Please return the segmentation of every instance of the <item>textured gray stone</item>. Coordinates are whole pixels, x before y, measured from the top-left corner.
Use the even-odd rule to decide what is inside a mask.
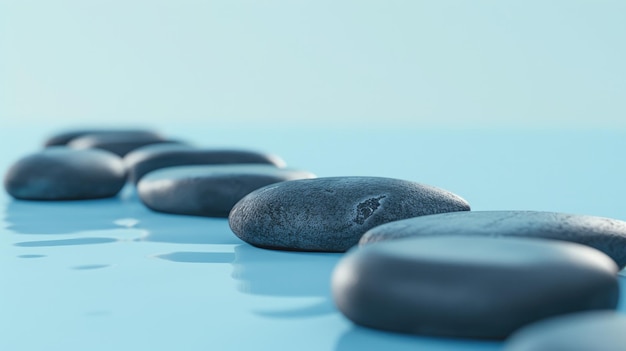
[[[410,238],[378,243],[352,250],[340,261],[333,273],[332,289],[335,302],[340,311],[351,320],[360,325],[389,331],[436,336],[499,339],[505,338],[520,327],[548,317],[581,311],[615,309],[618,301],[619,290],[616,265],[608,256],[590,247],[568,242],[527,238],[500,238],[447,236],[426,238]]]
[[[163,168],[175,166],[190,165],[233,164],[267,164],[279,167],[285,167],[285,162],[276,156],[252,151],[242,150],[214,149],[200,149],[192,146],[180,144],[155,144],[142,147],[131,152],[125,156],[124,161],[129,172],[129,180],[135,183],[146,174],[152,171]]]
[[[532,324],[519,330],[508,339],[504,351],[611,351],[626,350],[626,317],[622,314],[611,311],[602,311],[600,312],[590,312],[574,314],[552,318]]]
[[[504,237],[513,236],[542,238],[568,241],[591,246],[610,256],[622,269],[626,264],[626,222],[614,219],[591,216],[549,212],[527,211],[472,211],[473,212],[439,214],[404,220],[386,224],[372,229],[363,235],[360,241],[360,245],[381,241],[410,237],[442,236],[455,234],[477,236]]]
[[[121,158],[107,151],[91,149],[87,150],[76,150],[61,146],[47,148],[42,151],[25,157],[16,162],[7,172],[4,179],[4,185],[7,192],[15,198],[29,200],[73,200],[102,198],[115,196],[125,184],[126,178],[125,169]]]
[[[214,217],[227,217],[233,205],[246,195],[255,190],[270,184],[289,180],[315,177],[312,173],[305,171],[278,168],[268,165],[190,165],[165,168],[148,173],[140,180],[137,186],[139,197],[146,206],[155,211],[178,214]]]
[[[399,179],[372,177],[331,177],[287,182],[259,189],[243,199],[234,207],[229,217],[229,222],[232,230],[241,239],[255,246],[272,249],[312,251],[342,252],[357,244],[359,239],[368,229],[381,224],[407,218],[437,213],[457,211],[468,211],[470,208],[467,202],[455,194],[434,187]]]
[[[45,147],[56,146],[63,146],[68,144],[71,140],[88,135],[103,135],[107,134],[124,135],[136,137],[147,137],[162,138],[159,134],[153,131],[140,129],[80,129],[76,130],[70,130],[53,135],[44,142]]]
[[[130,152],[138,148],[148,145],[163,143],[180,143],[177,141],[169,140],[157,134],[135,133],[110,133],[88,134],[75,138],[68,142],[67,146],[72,148],[81,149],[95,148],[109,151],[123,157]]]

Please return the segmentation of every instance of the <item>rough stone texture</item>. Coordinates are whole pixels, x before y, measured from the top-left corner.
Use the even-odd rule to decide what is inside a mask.
[[[68,144],[71,140],[88,135],[102,135],[109,134],[120,135],[127,135],[135,137],[147,137],[162,138],[158,133],[149,130],[135,129],[82,129],[78,130],[71,130],[59,133],[52,136],[47,139],[44,144],[45,147],[56,146],[63,146]]]
[[[372,229],[363,235],[360,241],[360,245],[381,241],[409,237],[439,236],[456,234],[476,236],[505,237],[509,236],[542,238],[568,241],[590,246],[606,253],[622,268],[626,265],[626,222],[618,220],[600,217],[549,212],[525,211],[474,211],[470,212],[442,214],[409,219],[383,225]]]
[[[332,177],[281,183],[258,190],[246,197],[234,207],[229,217],[231,228],[238,237],[255,246],[273,249],[313,251],[342,252],[357,244],[360,237],[369,229],[381,224],[407,218],[437,213],[457,211],[467,211],[471,208],[466,201],[456,195],[441,189],[408,181],[389,178],[367,177]]]
[[[379,243],[352,250],[339,262],[332,276],[332,290],[336,305],[343,314],[359,325],[391,331],[435,336],[502,339],[524,325],[549,317],[573,312],[616,308],[619,292],[616,265],[608,256],[587,246],[561,241],[525,238],[500,238],[449,236],[433,238],[411,238]]]
[[[626,350],[626,317],[622,314],[610,311],[590,312],[573,314],[549,319],[532,324],[513,334],[505,346],[504,351],[597,351]]]
[[[124,161],[129,172],[129,180],[136,183],[146,174],[152,171],[163,168],[175,166],[190,165],[233,164],[267,164],[279,167],[285,167],[285,162],[276,156],[257,152],[244,150],[200,149],[188,145],[178,144],[155,144],[139,148],[131,152],[125,156]]]
[[[77,150],[64,147],[50,147],[40,152],[25,157],[16,162],[7,172],[4,179],[4,185],[7,192],[15,198],[29,200],[73,200],[102,198],[115,196],[125,184],[126,178],[125,169],[121,158],[107,151],[91,149],[87,150]]]
[[[311,172],[287,169],[281,169],[268,165],[192,165],[165,168],[146,174],[139,182],[137,186],[139,197],[145,205],[155,211],[178,214],[214,217],[227,217],[233,205],[252,191],[270,184],[289,180],[315,177]]]
[[[71,140],[67,145],[72,148],[80,149],[95,148],[106,150],[123,157],[130,152],[138,148],[148,145],[163,143],[180,143],[177,141],[169,140],[157,134],[133,133],[101,133],[97,134],[88,134]]]

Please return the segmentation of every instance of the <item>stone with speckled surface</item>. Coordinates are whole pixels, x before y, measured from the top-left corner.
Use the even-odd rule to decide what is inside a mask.
[[[610,258],[601,252],[587,246],[562,241],[528,238],[500,238],[453,236],[442,237],[407,238],[355,248],[340,261],[333,272],[332,289],[334,300],[339,310],[356,324],[389,331],[434,336],[473,338],[502,339],[521,327],[548,317],[583,311],[616,309],[619,296],[618,268]]]
[[[183,144],[154,144],[139,148],[131,152],[124,157],[124,162],[129,172],[129,180],[135,184],[146,174],[155,170],[174,166],[191,165],[230,164],[266,164],[273,165],[277,167],[284,167],[286,162],[274,155],[247,150],[223,149],[205,149]]]
[[[142,202],[150,209],[161,212],[176,214],[212,217],[227,217],[233,206],[241,199],[252,191],[271,184],[291,180],[316,177],[313,173],[307,171],[279,168],[269,165],[251,164],[239,165],[199,165],[179,166],[160,169],[146,174],[137,185],[138,194]]]
[[[603,252],[612,258],[621,269],[626,265],[626,222],[614,219],[601,217],[551,212],[531,211],[473,211],[464,213],[450,213],[403,220],[373,228],[363,235],[360,241],[360,245],[365,245],[371,243],[408,237],[419,237],[453,235],[504,237],[512,236],[519,237],[532,237],[568,241],[590,246]]]
[[[126,179],[126,172],[122,160],[116,155],[106,151],[93,149],[85,150],[76,150],[62,146],[48,147],[40,152],[26,156],[12,165],[5,175],[4,184],[6,191],[12,196],[18,199],[29,200],[77,200],[103,198],[115,196],[124,186]]]
[[[229,222],[232,230],[241,239],[255,246],[272,249],[332,252],[343,252],[358,243],[360,237],[369,229],[381,224],[407,218],[437,213],[469,210],[470,206],[464,199],[450,192],[434,187],[400,179],[376,177],[329,177],[285,182],[260,189],[247,196],[234,206],[229,217]]]

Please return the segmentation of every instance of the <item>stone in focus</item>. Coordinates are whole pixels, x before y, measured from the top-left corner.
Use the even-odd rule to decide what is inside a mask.
[[[266,185],[289,180],[315,177],[312,173],[306,171],[287,169],[281,169],[268,165],[192,165],[165,168],[148,173],[140,180],[137,186],[139,197],[146,206],[155,211],[177,214],[216,217],[227,217],[232,207],[242,198],[251,192]]]
[[[342,252],[357,244],[361,236],[368,230],[380,224],[407,218],[438,213],[470,210],[469,204],[459,196],[438,188],[400,179],[373,177],[331,177],[285,182],[257,190],[244,198],[234,207],[229,217],[231,229],[238,237],[252,245],[264,248],[288,250]]]
[[[125,156],[124,161],[129,172],[129,180],[136,184],[142,176],[150,172],[158,169],[175,166],[190,165],[233,164],[266,164],[273,165],[277,167],[285,167],[284,161],[276,156],[252,151],[241,150],[199,149],[192,146],[180,144],[155,144],[139,148]]]
[[[537,322],[519,330],[508,339],[504,351],[550,351],[554,350],[581,351],[593,351],[626,350],[626,316],[612,311],[592,312],[580,313],[557,317]]]
[[[360,241],[361,245],[375,242],[408,237],[419,237],[453,235],[504,237],[512,236],[519,237],[532,237],[568,241],[590,246],[603,252],[612,258],[621,269],[626,265],[626,222],[618,220],[600,217],[549,212],[527,211],[473,211],[461,213],[451,213],[408,219],[387,224],[374,228],[364,234]]]
[[[617,274],[618,268],[610,258],[599,251],[583,245],[560,241],[525,238],[499,238],[447,236],[434,238],[411,238],[378,243],[355,249],[345,256],[335,269],[332,279],[332,291],[336,305],[343,314],[355,323],[363,326],[395,332],[448,337],[500,339],[505,338],[520,327],[548,317],[587,310],[616,309],[619,292]]]
[[[126,172],[121,158],[107,151],[91,149],[87,150],[77,150],[64,147],[50,147],[42,151],[25,157],[16,162],[7,172],[4,179],[4,185],[7,192],[12,196],[18,199],[31,200],[74,200],[104,198],[115,196],[124,186],[126,179]]]
[[[136,149],[148,145],[163,143],[180,143],[177,141],[169,140],[157,134],[131,133],[101,133],[97,134],[88,134],[71,140],[66,146],[77,149],[83,149],[94,148],[106,150],[116,154],[122,157]]]
[[[162,136],[153,131],[141,129],[80,129],[76,130],[71,130],[59,133],[52,136],[47,139],[44,144],[45,147],[56,146],[64,146],[74,139],[88,135],[125,135],[135,137],[145,137],[162,138]]]

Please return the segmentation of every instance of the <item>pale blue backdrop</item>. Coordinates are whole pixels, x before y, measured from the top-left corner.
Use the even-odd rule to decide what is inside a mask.
[[[0,0],[0,169],[3,173],[17,158],[39,149],[45,137],[63,128],[89,125],[154,127],[165,134],[203,146],[251,148],[280,154],[290,166],[311,170],[321,176],[367,175],[403,178],[442,187],[466,198],[475,210],[506,209],[552,210],[626,219],[625,200],[626,98],[626,1],[244,1]],[[357,328],[336,311],[329,295],[329,276],[340,255],[278,252],[251,248],[234,237],[224,220],[153,214],[127,189],[123,196],[103,201],[44,203],[15,201],[0,193],[0,350],[335,350],[501,350],[501,344],[397,335]]]

